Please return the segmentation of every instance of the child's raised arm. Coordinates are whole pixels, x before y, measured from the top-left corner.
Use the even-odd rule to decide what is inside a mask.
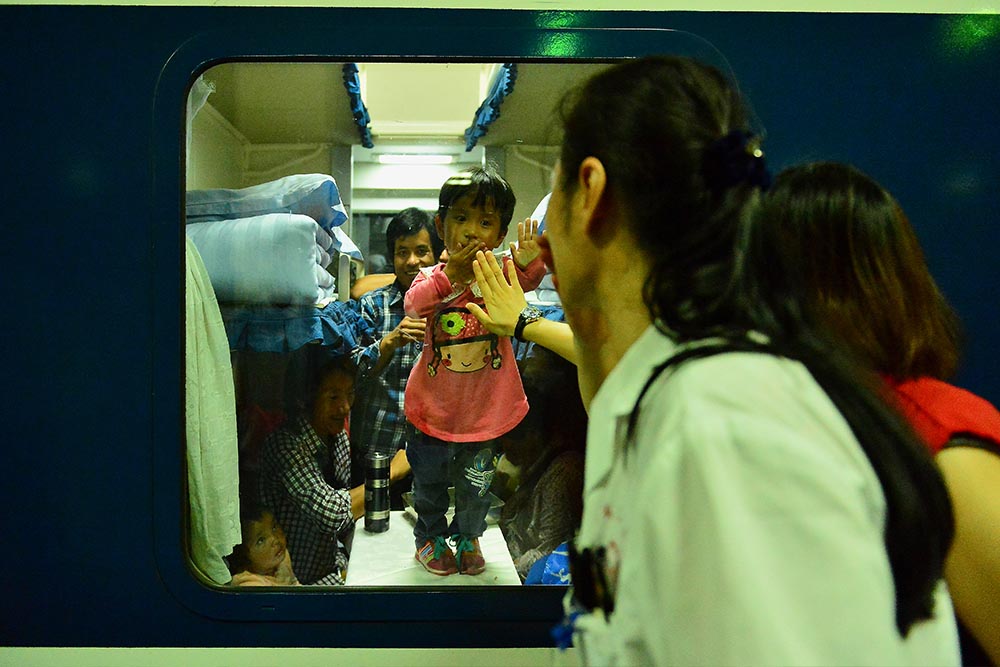
[[[407,316],[423,318],[432,315],[436,306],[443,300],[454,292],[453,286],[443,271],[436,267],[430,271],[421,270],[414,279],[404,296],[404,309]]]
[[[539,285],[544,277],[546,271],[545,266],[541,259],[536,257],[525,269],[520,268],[515,261],[510,258],[505,256],[503,260],[505,267],[508,263],[512,264],[516,274],[518,283],[524,291],[530,291],[536,289]]]

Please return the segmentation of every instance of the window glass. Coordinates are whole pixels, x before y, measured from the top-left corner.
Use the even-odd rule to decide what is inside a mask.
[[[444,543],[461,553],[469,576],[442,576],[441,555],[421,558],[414,529],[427,497],[417,497],[397,452],[419,446],[435,451],[399,411],[412,368],[429,366],[419,334],[398,344],[403,292],[418,268],[430,269],[443,258],[435,221],[441,187],[451,175],[485,165],[508,182],[516,198],[505,240],[498,243],[497,254],[517,239],[517,221],[542,216],[557,152],[556,108],[567,90],[606,64],[517,63],[497,115],[468,146],[479,107],[504,76],[504,63],[358,63],[357,78],[369,121],[359,126],[345,82],[345,63],[236,63],[215,65],[198,78],[189,95],[187,124],[186,219],[189,321],[192,302],[207,312],[217,306],[221,323],[206,315],[203,333],[189,331],[187,350],[189,545],[193,567],[220,585],[261,586],[514,586],[566,582],[566,563],[558,546],[573,534],[582,510],[583,447],[586,422],[572,365],[546,350],[515,341],[502,362],[517,366],[529,404],[526,416],[485,447],[466,445],[467,459],[450,472],[446,514],[449,538],[458,525],[454,506],[467,507],[463,481],[475,476],[486,527],[477,546],[458,533]],[[453,373],[466,353],[489,373],[503,348],[483,330],[484,341],[442,347],[440,373]],[[558,296],[542,274],[527,297],[551,319],[563,319]],[[510,406],[471,404],[460,394],[449,400],[456,417],[478,411],[510,412]],[[392,221],[408,210],[428,222],[415,233],[394,234]],[[392,464],[384,515],[379,461],[373,454],[384,454]],[[456,313],[441,326],[477,327],[471,315]],[[196,376],[191,376],[191,355],[205,356]],[[475,564],[481,550],[485,570]]]

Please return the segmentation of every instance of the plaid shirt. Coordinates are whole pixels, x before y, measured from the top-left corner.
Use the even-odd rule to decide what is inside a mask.
[[[301,418],[268,436],[263,444],[260,489],[261,501],[272,510],[285,533],[294,571],[302,584],[343,584],[341,573],[346,567],[348,555],[344,542],[349,543],[354,528],[349,491],[350,459],[348,434],[344,431],[337,435],[333,444],[329,446],[321,439],[306,419]]]
[[[353,436],[356,456],[363,458],[369,451],[375,450],[391,455],[404,446],[414,432],[412,425],[407,422],[404,415],[404,390],[411,370],[421,352],[422,343],[409,343],[396,350],[392,359],[378,376],[371,374],[378,359],[380,340],[398,326],[404,317],[403,292],[395,281],[389,286],[376,289],[361,296],[359,301],[362,318],[375,332],[377,340],[366,347],[356,348],[352,354],[359,367],[358,395],[352,416]]]

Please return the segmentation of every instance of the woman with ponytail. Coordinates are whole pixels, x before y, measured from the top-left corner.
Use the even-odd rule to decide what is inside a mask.
[[[572,635],[587,664],[953,665],[959,662],[953,612],[940,579],[953,528],[948,494],[933,461],[905,423],[883,401],[876,380],[808,321],[798,286],[785,280],[754,231],[753,217],[770,182],[758,137],[751,131],[737,88],[715,69],[682,57],[648,57],[614,66],[590,79],[563,104],[564,137],[542,244],[574,336],[582,395],[590,397],[582,527],[572,549],[573,583],[563,635]]]

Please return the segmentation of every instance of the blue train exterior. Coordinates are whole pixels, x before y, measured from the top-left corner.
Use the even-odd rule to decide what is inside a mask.
[[[723,51],[767,130],[766,148],[773,169],[812,158],[850,161],[875,176],[902,201],[921,238],[933,271],[967,327],[967,351],[958,382],[1000,405],[1000,379],[994,346],[1000,327],[1000,273],[995,255],[1000,245],[1000,27],[991,16],[626,12],[405,10],[282,8],[0,6],[0,112],[3,118],[2,281],[4,316],[3,448],[4,548],[0,646],[202,646],[407,647],[546,646],[559,615],[561,591],[555,588],[240,594],[206,589],[189,574],[181,546],[183,431],[183,267],[184,99],[192,79],[214,63],[234,59],[352,60],[406,58],[497,60],[624,57],[666,50],[690,32]]]

